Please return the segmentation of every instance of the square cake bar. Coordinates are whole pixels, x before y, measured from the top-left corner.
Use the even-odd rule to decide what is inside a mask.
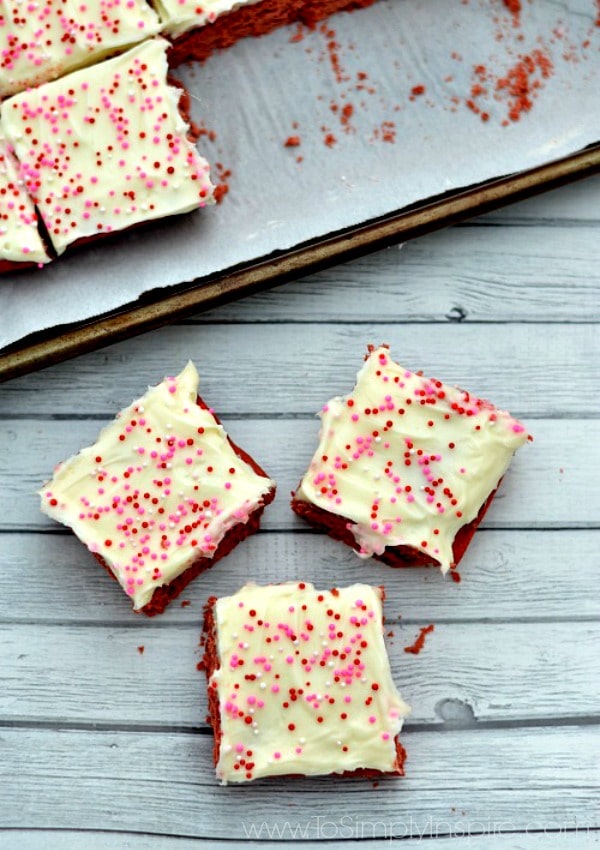
[[[397,738],[409,709],[394,686],[383,637],[382,588],[361,584],[330,590],[318,590],[306,582],[290,582],[278,585],[258,586],[250,582],[232,596],[208,600],[204,624],[204,667],[208,680],[209,717],[215,736],[214,754],[217,776],[222,783],[250,781],[257,778],[292,774],[310,776],[333,774],[374,777],[383,774],[403,774],[405,753]]]
[[[12,156],[0,131],[0,274],[22,264],[45,264],[50,260],[38,230],[38,222],[34,206],[24,189],[19,175],[17,163]]]
[[[211,202],[214,190],[209,178],[209,167],[188,138],[188,126],[178,109],[182,90],[167,83],[167,41],[159,38],[151,39],[118,56],[5,100],[1,107],[1,126],[20,163],[20,177],[39,211],[57,255],[71,244],[115,232],[149,220],[186,212]]]
[[[465,391],[410,371],[392,361],[388,347],[371,348],[351,394],[333,399],[322,408],[319,446],[292,500],[292,509],[310,523],[351,546],[363,559],[373,556],[392,566],[439,565],[444,573],[458,564],[488,507],[516,449],[530,439],[524,426],[507,413]]]
[[[22,0],[3,0],[0,10],[0,99],[56,78],[85,65],[90,64],[127,48],[159,32],[160,24],[158,17],[146,0],[38,0],[30,4]]]
[[[97,441],[57,467],[53,477],[40,492],[43,512],[70,528],[118,582],[131,599],[135,610],[151,616],[162,612],[171,599],[177,596],[190,581],[234,548],[240,541],[257,530],[264,507],[275,497],[275,485],[255,461],[229,439],[220,422],[197,395],[199,377],[191,361],[177,377],[167,378],[118,414],[117,418],[102,431]]]

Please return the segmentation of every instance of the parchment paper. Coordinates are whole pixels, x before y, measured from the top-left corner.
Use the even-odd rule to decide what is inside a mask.
[[[600,139],[600,31],[596,0],[524,0],[520,16],[512,15],[502,0],[381,0],[369,9],[336,16],[314,32],[292,26],[260,39],[249,39],[199,65],[177,71],[192,93],[194,119],[213,132],[200,138],[198,148],[216,166],[214,178],[230,169],[229,192],[220,205],[127,233],[106,244],[101,242],[62,257],[45,268],[0,278],[0,348],[46,327],[81,321],[135,301],[144,291],[191,281],[385,214],[434,195],[539,165],[576,151]],[[511,120],[517,98],[511,95],[524,80],[534,93],[530,107]]]

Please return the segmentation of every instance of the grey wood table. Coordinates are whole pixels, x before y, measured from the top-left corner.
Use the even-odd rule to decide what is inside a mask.
[[[456,228],[392,249],[1,386],[0,392],[0,849],[56,848],[158,850],[327,842],[332,847],[387,846],[392,838],[408,848],[474,847],[479,850],[596,847],[600,838],[599,785],[600,598],[599,593],[599,381],[600,179],[593,179]],[[386,584],[389,646],[395,680],[413,710],[402,737],[408,753],[406,778],[379,781],[301,778],[221,788],[214,779],[204,680],[196,668],[201,610],[207,595],[231,593],[250,577],[262,582],[304,578],[326,587],[363,580]],[[367,343],[389,342],[398,361],[484,395],[526,421],[536,441],[520,451],[461,568],[460,585],[428,569],[397,571],[358,559],[342,546],[306,528],[288,509],[288,495],[312,453],[319,425],[313,415],[329,396],[349,391]],[[57,462],[92,441],[104,421],[152,384],[181,369],[189,357],[200,369],[202,394],[218,411],[235,440],[254,454],[279,483],[278,498],[265,514],[262,531],[188,588],[186,608],[176,602],[160,619],[135,617],[126,598],[73,537],[40,514],[36,492]],[[404,653],[422,625],[436,624],[420,656]]]

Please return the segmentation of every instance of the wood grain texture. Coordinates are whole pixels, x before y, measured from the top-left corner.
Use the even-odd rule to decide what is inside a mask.
[[[142,621],[132,627],[48,625],[31,624],[0,627],[0,711],[5,723],[106,724],[119,728],[144,727],[175,729],[204,727],[207,712],[205,679],[194,666],[201,656],[198,626],[155,626]],[[600,700],[600,624],[596,623],[449,623],[437,624],[418,657],[403,651],[416,638],[419,628],[394,622],[400,612],[389,610],[393,635],[387,642],[393,677],[412,710],[407,726],[457,726],[470,729],[480,723],[551,722],[597,717]]]
[[[365,581],[386,586],[386,619],[395,622],[401,613],[403,623],[420,624],[432,621],[519,621],[558,620],[575,622],[600,617],[600,595],[589,591],[596,584],[599,572],[600,530],[552,531],[538,531],[482,530],[477,534],[461,566],[462,583],[456,584],[434,569],[394,570],[380,563],[360,561],[353,552],[321,534],[276,532],[258,534],[245,542],[212,570],[195,580],[182,595],[190,604],[183,608],[179,600],[169,607],[155,624],[193,625],[197,629],[206,596],[232,594],[251,577],[266,583],[303,578],[322,588]],[[0,623],[114,624],[127,625],[142,633],[147,620],[133,613],[128,599],[73,535],[48,535],[23,533],[0,535],[0,549],[8,568],[0,570]]]
[[[599,322],[600,177],[356,262],[0,387],[0,850],[180,850],[300,846],[335,850],[390,847],[392,836],[405,850],[589,850],[600,845],[600,750],[598,642],[600,635],[598,475],[600,346]],[[214,778],[203,675],[196,670],[201,609],[207,595],[232,593],[250,577],[262,582],[301,578],[325,587],[365,580],[386,586],[387,639],[396,682],[414,709],[402,737],[408,752],[407,777],[398,781],[287,780],[224,788]],[[309,529],[289,511],[288,498],[316,446],[318,422],[313,415],[330,396],[350,390],[367,341],[390,341],[397,359],[488,397],[526,419],[536,441],[520,450],[484,523],[461,564],[459,585],[428,569],[395,571],[374,562],[361,562],[349,549]],[[202,374],[202,394],[218,410],[232,435],[279,481],[279,496],[265,514],[262,530],[188,588],[183,599],[154,621],[133,615],[126,597],[73,536],[41,515],[35,493],[57,462],[93,441],[106,420],[168,372],[176,373],[191,356]],[[419,657],[402,651],[428,622],[436,625]]]
[[[294,838],[291,829],[304,838],[336,837],[333,830],[358,830],[357,837],[423,835],[446,835],[468,828],[475,831],[541,829],[552,824],[558,829],[593,826],[596,822],[598,786],[598,729],[591,727],[531,728],[406,734],[403,738],[409,750],[406,779],[392,778],[377,785],[365,780],[337,781],[330,777],[276,781],[263,780],[240,789],[218,786],[211,763],[212,739],[209,735],[28,729],[0,731],[4,804],[0,810],[0,827],[17,827],[106,829],[233,839],[256,838],[252,831],[278,828],[283,833],[272,837]],[[19,784],[4,780],[18,774]]]
[[[267,291],[198,316],[195,321],[203,325],[215,322],[261,322],[313,322],[334,314],[341,321],[354,321],[356,316],[355,304],[360,298],[363,321],[434,322],[587,322],[597,307],[597,294],[600,281],[600,221],[587,227],[553,226],[551,245],[546,228],[535,224],[529,227],[473,226],[443,231],[299,280],[285,286],[285,298],[279,289]],[[565,300],[565,287],[570,295]]]
[[[600,442],[600,420],[545,420],[527,422],[534,435],[534,442],[526,445],[516,454],[484,522],[485,527],[553,528],[595,526],[600,525],[597,507],[600,495],[600,481],[590,473],[590,451]],[[51,475],[54,465],[94,442],[104,422],[92,420],[56,421],[0,420],[0,441],[11,450],[0,453],[0,530],[17,529],[60,529],[58,525],[40,513],[37,492]],[[266,509],[262,522],[263,529],[293,530],[307,527],[289,509],[289,493],[297,487],[318,443],[319,422],[315,419],[302,420],[250,419],[223,423],[237,444],[249,452],[277,483],[278,492],[274,502]]]
[[[552,225],[556,222],[568,222],[578,227],[585,223],[600,223],[600,177],[596,176],[584,181],[576,182],[559,190],[548,193],[490,213],[475,220],[474,224],[493,222],[501,226],[523,226],[530,222],[537,223],[545,222]]]
[[[11,850],[11,841],[15,848],[26,848],[30,850],[81,850],[83,843],[88,850],[204,850],[231,850],[232,842],[213,839],[171,837],[164,835],[143,835],[132,833],[87,831],[83,833],[60,830],[49,832],[17,829],[5,832],[4,837],[0,829],[0,846],[5,850]],[[585,827],[573,827],[570,832],[565,829],[537,833],[533,832],[487,835],[456,829],[454,836],[435,838],[405,838],[402,842],[402,850],[447,850],[451,842],[468,841],[468,850],[505,850],[509,842],[512,850],[546,850],[549,846],[563,850],[596,850],[600,844],[600,834]],[[389,847],[390,838],[382,836],[378,840],[366,835],[363,839],[327,840],[327,850],[362,850]],[[301,841],[302,850],[322,850],[323,842],[318,840]],[[268,842],[268,850],[289,850],[289,842],[275,840]],[[264,842],[244,841],[244,847],[250,850],[265,846]],[[326,834],[334,831],[330,826],[321,824],[321,831]]]
[[[0,386],[0,410],[3,415],[112,415],[166,375],[178,373],[191,357],[200,371],[202,396],[221,416],[313,414],[331,397],[351,391],[368,343],[390,342],[393,356],[399,363],[486,397],[520,417],[581,415],[582,399],[592,399],[600,382],[600,360],[597,355],[597,335],[594,325],[498,324],[493,331],[470,323],[423,326],[418,324],[366,323],[339,324],[335,320],[328,324],[272,324],[267,331],[261,323],[232,327],[226,324],[169,327]]]

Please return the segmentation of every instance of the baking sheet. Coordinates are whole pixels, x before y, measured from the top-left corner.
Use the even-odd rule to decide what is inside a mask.
[[[206,130],[198,145],[231,188],[220,205],[87,247],[40,270],[4,277],[0,282],[0,348],[48,327],[83,321],[131,303],[150,290],[201,279],[385,215],[428,198],[547,163],[600,140],[600,31],[595,0],[523,2],[520,15],[512,14],[502,0],[381,0],[370,9],[336,16],[313,32],[295,27],[240,43],[201,66],[187,66],[178,72],[192,95],[192,116]]]

